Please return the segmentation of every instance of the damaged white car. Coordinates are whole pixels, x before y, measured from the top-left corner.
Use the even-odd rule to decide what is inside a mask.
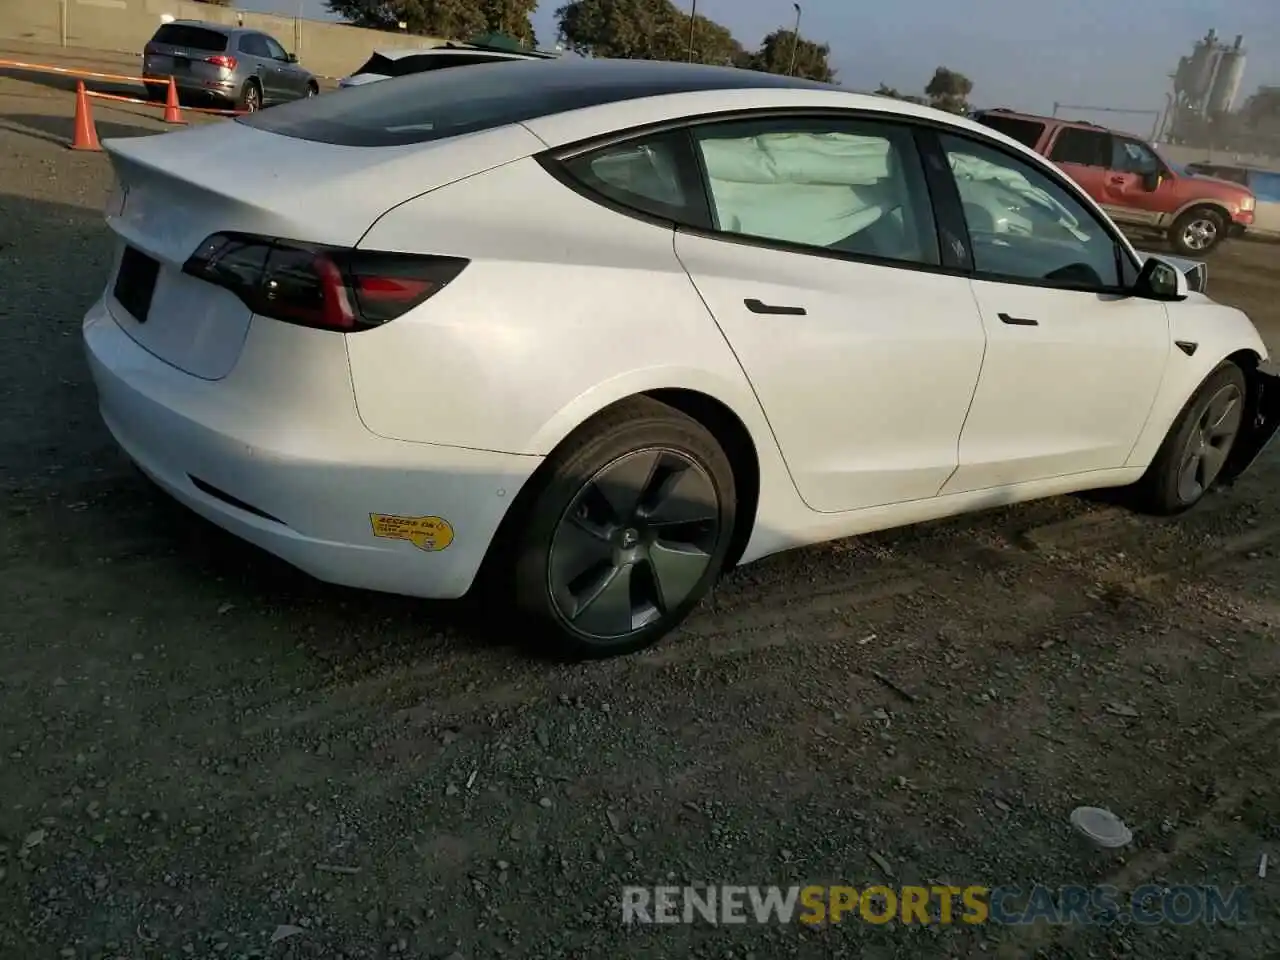
[[[1280,391],[1260,367],[1268,352],[1247,315],[1205,297],[1169,259],[1141,257],[1095,203],[1046,160],[985,126],[920,106],[764,73],[670,63],[579,59],[485,65],[381,81],[219,125],[105,143],[119,181],[107,218],[119,241],[113,276],[83,326],[103,418],[125,452],[164,489],[204,517],[327,581],[427,598],[490,590],[556,649],[585,658],[639,650],[675,628],[727,569],[792,547],[1089,488],[1125,488],[1141,510],[1177,514],[1246,469],[1276,430]]]

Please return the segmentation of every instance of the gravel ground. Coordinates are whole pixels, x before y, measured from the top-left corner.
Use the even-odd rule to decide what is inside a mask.
[[[1280,790],[1273,779],[1280,735],[1277,454],[1239,485],[1175,522],[1142,521],[1103,501],[1067,497],[778,556],[735,573],[680,634],[647,655],[584,667],[549,666],[475,634],[463,609],[322,586],[182,511],[131,472],[99,422],[79,342],[79,317],[101,289],[111,246],[100,213],[110,183],[106,158],[65,150],[71,108],[58,89],[0,77],[0,487],[0,958],[352,957],[475,958],[1098,957],[1273,957],[1280,930]],[[622,884],[923,882],[983,885],[1192,883],[1250,887],[1252,922],[1208,927],[780,926],[622,928],[618,904]],[[1238,242],[1213,258],[1215,292],[1249,309],[1280,348],[1280,271],[1275,248]],[[1098,859],[1076,842],[1067,815],[1080,803],[1108,805],[1135,830],[1124,857]],[[160,130],[145,109],[97,113],[104,137]],[[1278,866],[1258,880],[1260,853]]]

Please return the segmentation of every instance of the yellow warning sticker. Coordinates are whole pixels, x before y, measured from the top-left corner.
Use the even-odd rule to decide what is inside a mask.
[[[453,542],[454,532],[449,522],[437,516],[424,516],[414,517],[378,514],[370,514],[372,529],[375,537],[408,541],[419,549],[429,552],[445,550]]]

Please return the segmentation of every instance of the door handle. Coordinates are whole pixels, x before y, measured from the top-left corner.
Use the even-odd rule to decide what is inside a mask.
[[[1032,318],[1018,317],[1002,312],[997,315],[1003,324],[1021,326],[1034,326],[1038,325],[1038,321]]]
[[[748,310],[755,314],[774,315],[803,316],[808,315],[805,307],[767,304],[758,299],[748,298],[743,301]]]

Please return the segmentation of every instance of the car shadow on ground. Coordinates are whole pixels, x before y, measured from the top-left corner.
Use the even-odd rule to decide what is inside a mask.
[[[75,118],[33,114],[0,114],[0,129],[58,144],[70,144],[74,135]],[[168,132],[164,129],[133,124],[95,119],[95,128],[99,139],[122,138],[151,135]]]

